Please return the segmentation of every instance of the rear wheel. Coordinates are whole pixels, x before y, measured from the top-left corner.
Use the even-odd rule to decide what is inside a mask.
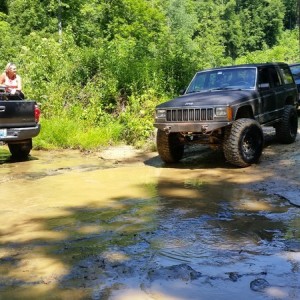
[[[28,156],[32,148],[32,139],[29,139],[24,141],[16,143],[9,143],[8,146],[10,151],[13,158],[20,159],[26,159]]]
[[[295,140],[297,135],[298,125],[298,119],[297,112],[296,108],[291,105],[287,105],[286,107],[285,105],[283,116],[281,122],[277,125],[275,129],[276,131],[276,136],[279,141],[280,142],[286,144],[293,143]]]
[[[184,149],[184,144],[181,143],[179,137],[179,133],[171,133],[167,134],[163,131],[158,129],[157,134],[157,150],[162,160],[167,163],[173,163],[177,162],[183,157]]]
[[[247,119],[243,118],[235,121],[230,128],[226,128],[225,133],[223,145],[223,149],[226,160],[232,164],[241,167],[246,167],[254,163],[258,162],[262,152],[263,148],[264,141],[263,132],[261,127],[258,122],[252,119]]]

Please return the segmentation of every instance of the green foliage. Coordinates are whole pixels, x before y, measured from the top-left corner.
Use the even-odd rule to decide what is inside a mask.
[[[244,63],[272,62],[280,61],[290,63],[294,62],[299,61],[299,43],[297,39],[298,34],[298,30],[294,29],[296,30],[290,31],[286,31],[282,36],[280,43],[272,48],[267,48],[253,52],[250,52],[243,56],[239,57],[236,61],[237,64]]]
[[[137,145],[146,143],[153,138],[153,123],[154,109],[157,104],[178,94],[179,90],[185,88],[197,70],[221,65],[244,62],[284,61],[291,62],[299,60],[299,43],[296,0],[205,0],[201,1],[187,0],[120,0],[116,1],[90,0],[52,0],[48,1],[28,0],[2,1],[0,7],[0,68],[4,68],[8,61],[14,61],[18,67],[18,71],[23,78],[23,89],[27,98],[34,99],[41,105],[43,131],[35,140],[36,147],[62,147],[87,148],[121,141]]]
[[[3,62],[7,62],[11,60],[11,57],[16,57],[18,54],[19,43],[18,39],[13,39],[11,38],[14,34],[8,21],[8,16],[0,12],[0,62],[5,61]]]
[[[84,150],[89,149],[96,149],[102,146],[105,146],[117,143],[121,138],[123,126],[116,121],[110,123],[103,127],[97,126],[91,127],[87,127],[85,123],[80,120],[58,117],[53,117],[49,119],[42,119],[41,122],[42,129],[40,134],[34,140],[34,148],[39,149],[71,148]]]
[[[0,12],[7,13],[8,12],[7,3],[8,0],[2,0],[0,3]]]
[[[234,59],[238,57],[244,51],[243,40],[243,26],[242,21],[239,15],[236,11],[236,0],[230,0],[225,7],[223,18],[225,22],[227,30],[224,31],[224,42],[226,46],[225,48],[226,54]]]
[[[153,120],[155,109],[155,107],[162,99],[156,95],[155,90],[149,90],[144,93],[145,94],[139,95],[135,93],[130,96],[128,100],[129,102],[126,108],[120,115],[120,121],[124,126],[124,131],[123,133],[125,141],[126,141],[132,144],[137,145],[142,141],[146,141],[153,137]]]
[[[291,30],[297,26],[298,20],[297,22],[299,15],[298,17],[299,11],[299,4],[300,6],[299,0],[283,0],[283,1],[285,8],[285,15],[283,20],[285,29],[287,29]]]
[[[254,0],[256,1],[250,0],[229,0],[226,4],[223,17],[225,25],[226,31],[224,32],[226,49],[226,53],[234,59],[240,55],[242,55],[247,52],[255,51],[264,48],[265,46],[270,47],[274,46],[278,41],[283,30],[283,21],[285,13],[285,7],[282,0]]]

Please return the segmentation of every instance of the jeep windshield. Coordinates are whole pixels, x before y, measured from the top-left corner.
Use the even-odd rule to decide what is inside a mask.
[[[186,90],[185,94],[193,93],[212,90],[225,90],[230,89],[234,90],[238,89],[255,89],[256,81],[256,68],[250,67],[245,67],[241,68],[234,68],[218,69],[203,71],[196,73],[196,74]]]

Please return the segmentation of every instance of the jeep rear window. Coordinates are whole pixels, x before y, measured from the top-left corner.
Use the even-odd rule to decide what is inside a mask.
[[[282,66],[281,69],[283,76],[284,82],[285,84],[289,84],[294,82],[293,79],[292,75],[288,67]]]
[[[298,65],[290,66],[291,71],[294,76],[295,79],[300,79],[300,64]]]
[[[199,72],[196,74],[186,90],[186,94],[210,90],[238,89],[254,89],[256,84],[256,68],[250,67],[243,67],[241,68],[237,68],[219,69]]]

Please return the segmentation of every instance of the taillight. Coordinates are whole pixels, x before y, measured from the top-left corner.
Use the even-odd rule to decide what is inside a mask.
[[[37,124],[39,121],[40,116],[41,112],[38,106],[39,105],[35,105],[35,112],[34,110],[35,114],[35,120]]]

